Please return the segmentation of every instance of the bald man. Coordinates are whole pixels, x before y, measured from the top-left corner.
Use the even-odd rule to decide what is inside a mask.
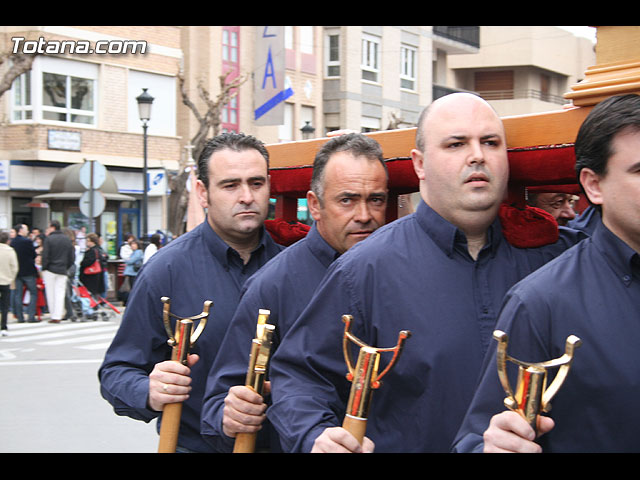
[[[294,452],[447,452],[471,398],[504,294],[512,285],[574,243],[562,237],[556,244],[534,249],[518,249],[509,244],[502,235],[498,212],[505,195],[509,173],[504,129],[498,114],[480,97],[462,92],[438,99],[422,113],[417,129],[416,148],[412,152],[413,165],[420,182],[421,201],[415,212],[378,229],[367,240],[353,246],[332,264],[309,304],[290,329],[271,362],[272,405],[266,414],[278,431],[284,450]],[[362,444],[342,426],[351,385],[342,350],[343,314],[353,314],[352,333],[371,347],[391,347],[397,344],[400,330],[412,331],[400,358],[373,395],[366,436]],[[389,360],[383,356],[381,370]]]

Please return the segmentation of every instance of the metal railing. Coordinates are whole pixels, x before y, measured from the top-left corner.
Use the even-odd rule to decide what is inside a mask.
[[[433,31],[434,33],[452,40],[458,41],[474,47],[480,47],[479,35],[480,31],[478,26],[433,26]]]
[[[539,90],[531,89],[516,90],[512,89],[506,90],[476,91],[476,93],[487,101],[494,100],[523,99],[530,98],[561,105],[569,102],[561,96],[543,92]]]

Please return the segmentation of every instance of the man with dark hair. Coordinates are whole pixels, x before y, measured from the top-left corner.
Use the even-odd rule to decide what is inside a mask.
[[[568,336],[575,335],[581,339],[581,346],[575,352],[571,368],[562,387],[553,399],[549,416],[538,415],[536,432],[518,413],[504,410],[503,400],[506,395],[499,382],[496,367],[496,343],[490,350],[480,383],[455,445],[456,451],[515,452],[637,452],[640,448],[640,416],[636,402],[640,394],[640,356],[637,351],[640,340],[640,176],[640,96],[632,94],[607,98],[592,109],[579,130],[575,144],[577,177],[585,195],[601,216],[591,237],[572,248],[513,287],[507,295],[496,328],[508,334],[509,356],[528,362],[543,362],[562,357]],[[549,371],[549,383],[556,371]],[[515,378],[510,376],[511,385],[515,386]]]
[[[130,294],[120,328],[107,352],[99,373],[102,396],[112,404],[116,413],[148,422],[157,417],[159,430],[164,407],[170,403],[183,403],[178,442],[178,451],[206,452],[211,450],[200,434],[200,415],[206,377],[219,349],[228,324],[236,309],[244,282],[264,264],[283,249],[270,238],[263,225],[268,212],[269,196],[268,153],[263,144],[252,136],[226,132],[208,142],[198,161],[199,177],[196,187],[201,206],[207,208],[207,220],[161,249],[141,268]],[[161,297],[170,297],[171,313],[179,317],[190,317],[201,312],[205,301],[213,301],[209,320],[188,359],[188,366],[170,360],[171,350],[163,323],[163,305]]]
[[[48,323],[59,323],[65,316],[65,302],[68,278],[67,274],[69,269],[75,262],[75,249],[71,240],[65,233],[60,230],[60,223],[56,220],[52,220],[43,244],[42,257],[42,277],[44,284],[48,309],[51,317]],[[73,312],[67,312],[70,316]]]
[[[23,224],[17,224],[14,228],[16,232],[16,237],[12,240],[10,245],[15,249],[18,258],[19,268],[15,283],[15,297],[14,313],[19,323],[24,323],[23,308],[24,286],[29,292],[29,303],[27,308],[28,322],[37,322],[36,318],[37,288],[37,281],[38,273],[35,265],[36,251],[33,243],[28,237],[29,231],[27,225]]]
[[[330,264],[340,255],[384,224],[386,211],[388,176],[380,145],[374,140],[361,134],[348,134],[330,139],[317,153],[313,166],[311,189],[307,194],[307,201],[314,223],[308,235],[291,246],[272,260],[247,282],[242,299],[223,342],[223,346],[210,372],[203,406],[202,421],[202,433],[220,452],[231,451],[237,433],[255,433],[263,424],[268,400],[244,385],[248,364],[251,342],[255,335],[257,317],[260,309],[270,310],[269,323],[276,326],[272,350],[276,350],[282,338],[286,336],[289,327],[305,307]],[[258,448],[279,451],[277,436],[259,439]],[[267,423],[260,433],[263,438],[274,432]]]

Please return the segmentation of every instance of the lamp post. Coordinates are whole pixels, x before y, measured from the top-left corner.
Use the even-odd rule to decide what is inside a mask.
[[[304,140],[311,139],[315,131],[315,129],[310,123],[310,121],[305,121],[305,125],[299,130],[303,133],[302,134]]]
[[[143,166],[143,191],[142,214],[142,238],[144,246],[146,246],[146,240],[148,229],[148,196],[147,198],[148,188],[147,161],[147,122],[150,120],[151,108],[154,98],[147,92],[147,88],[142,88],[143,92],[136,98],[138,105],[139,117],[143,125],[143,157],[144,161]]]

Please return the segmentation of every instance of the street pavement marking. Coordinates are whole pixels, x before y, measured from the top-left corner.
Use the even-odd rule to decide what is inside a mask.
[[[23,361],[16,361],[0,362],[0,366],[13,366],[44,365],[67,364],[97,363],[102,363],[104,359],[79,359],[75,360],[45,360]]]
[[[9,331],[9,336],[0,338],[0,341],[9,343],[34,341],[53,338],[68,337],[75,334],[82,333],[86,330],[115,330],[119,327],[117,325],[106,323],[91,323],[80,326],[74,325],[52,325],[57,328],[51,329],[44,327],[42,329],[28,332],[26,335],[21,332],[16,332],[14,335],[10,329]],[[77,332],[81,329],[83,332]],[[41,333],[44,329],[45,333]]]
[[[53,340],[41,342],[37,342],[38,345],[59,345],[73,343],[79,343],[88,341],[101,340],[113,338],[113,333],[102,334],[90,335],[78,337],[71,337],[57,340]],[[117,328],[113,328],[108,330],[113,330]]]
[[[52,324],[45,321],[34,323],[8,323],[8,336],[0,338],[0,366],[37,365],[46,365],[82,363],[100,363],[103,359],[53,360],[18,360],[23,354],[34,350],[34,348],[18,348],[21,343],[30,342],[35,346],[54,346],[67,345],[71,348],[92,351],[107,350],[120,324],[104,321]]]

